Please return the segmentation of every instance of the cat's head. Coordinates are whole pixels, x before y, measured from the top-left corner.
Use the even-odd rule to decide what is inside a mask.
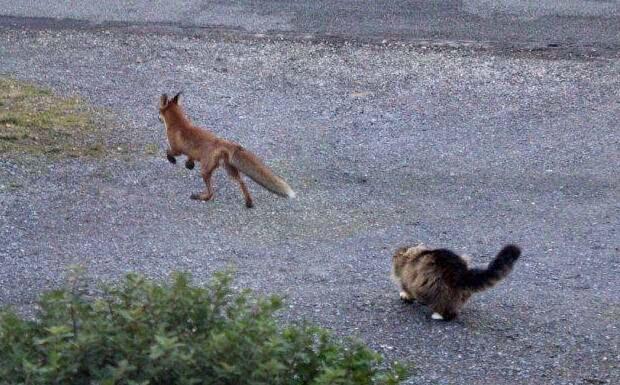
[[[418,244],[414,246],[410,246],[402,247],[396,250],[395,255],[394,253],[393,258],[397,258],[405,256],[415,256],[419,254],[424,251],[430,250],[432,248],[430,248],[423,243],[418,243]]]
[[[406,253],[410,258],[414,258],[415,257],[421,253],[428,250],[431,250],[431,248],[427,246],[423,243],[418,243],[417,245],[406,248]]]
[[[422,243],[420,243],[415,246],[402,247],[396,250],[393,256],[393,263],[394,273],[396,276],[400,276],[400,271],[403,266],[409,261],[416,258],[422,252],[431,249]]]

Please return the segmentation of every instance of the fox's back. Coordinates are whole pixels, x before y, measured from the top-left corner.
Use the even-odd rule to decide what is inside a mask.
[[[182,151],[184,153],[194,159],[200,160],[202,158],[215,151],[219,147],[226,147],[226,141],[217,137],[216,135],[205,129],[194,125],[190,125],[179,129],[177,134],[178,146]]]

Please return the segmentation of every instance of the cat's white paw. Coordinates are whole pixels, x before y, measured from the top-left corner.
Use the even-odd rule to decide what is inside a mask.
[[[442,320],[444,319],[442,315],[438,313],[433,313],[431,317],[432,319],[437,320]]]
[[[399,295],[400,295],[401,300],[403,300],[407,301],[411,300],[411,298],[408,293],[407,293],[404,291],[400,291]]]

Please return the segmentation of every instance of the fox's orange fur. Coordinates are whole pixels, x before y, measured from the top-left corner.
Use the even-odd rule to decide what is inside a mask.
[[[160,116],[165,125],[169,146],[167,157],[171,163],[176,163],[176,156],[187,155],[186,167],[190,169],[194,168],[194,161],[200,162],[202,176],[207,187],[202,193],[190,195],[192,199],[207,201],[211,200],[214,195],[211,182],[212,174],[222,163],[230,177],[238,182],[245,199],[246,207],[253,208],[253,201],[249,191],[242,179],[240,173],[246,174],[253,180],[271,192],[281,196],[291,198],[295,197],[295,193],[284,180],[274,174],[259,158],[236,143],[222,139],[210,132],[194,125],[190,121],[185,115],[179,104],[180,93],[169,100],[165,93],[160,100],[159,110]]]

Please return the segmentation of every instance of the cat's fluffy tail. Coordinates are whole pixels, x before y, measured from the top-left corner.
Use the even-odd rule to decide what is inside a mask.
[[[506,277],[512,270],[514,264],[521,254],[521,250],[516,245],[505,245],[502,249],[496,256],[486,269],[469,269],[461,278],[459,285],[460,287],[474,291],[481,291],[489,288],[493,286],[502,279]]]

